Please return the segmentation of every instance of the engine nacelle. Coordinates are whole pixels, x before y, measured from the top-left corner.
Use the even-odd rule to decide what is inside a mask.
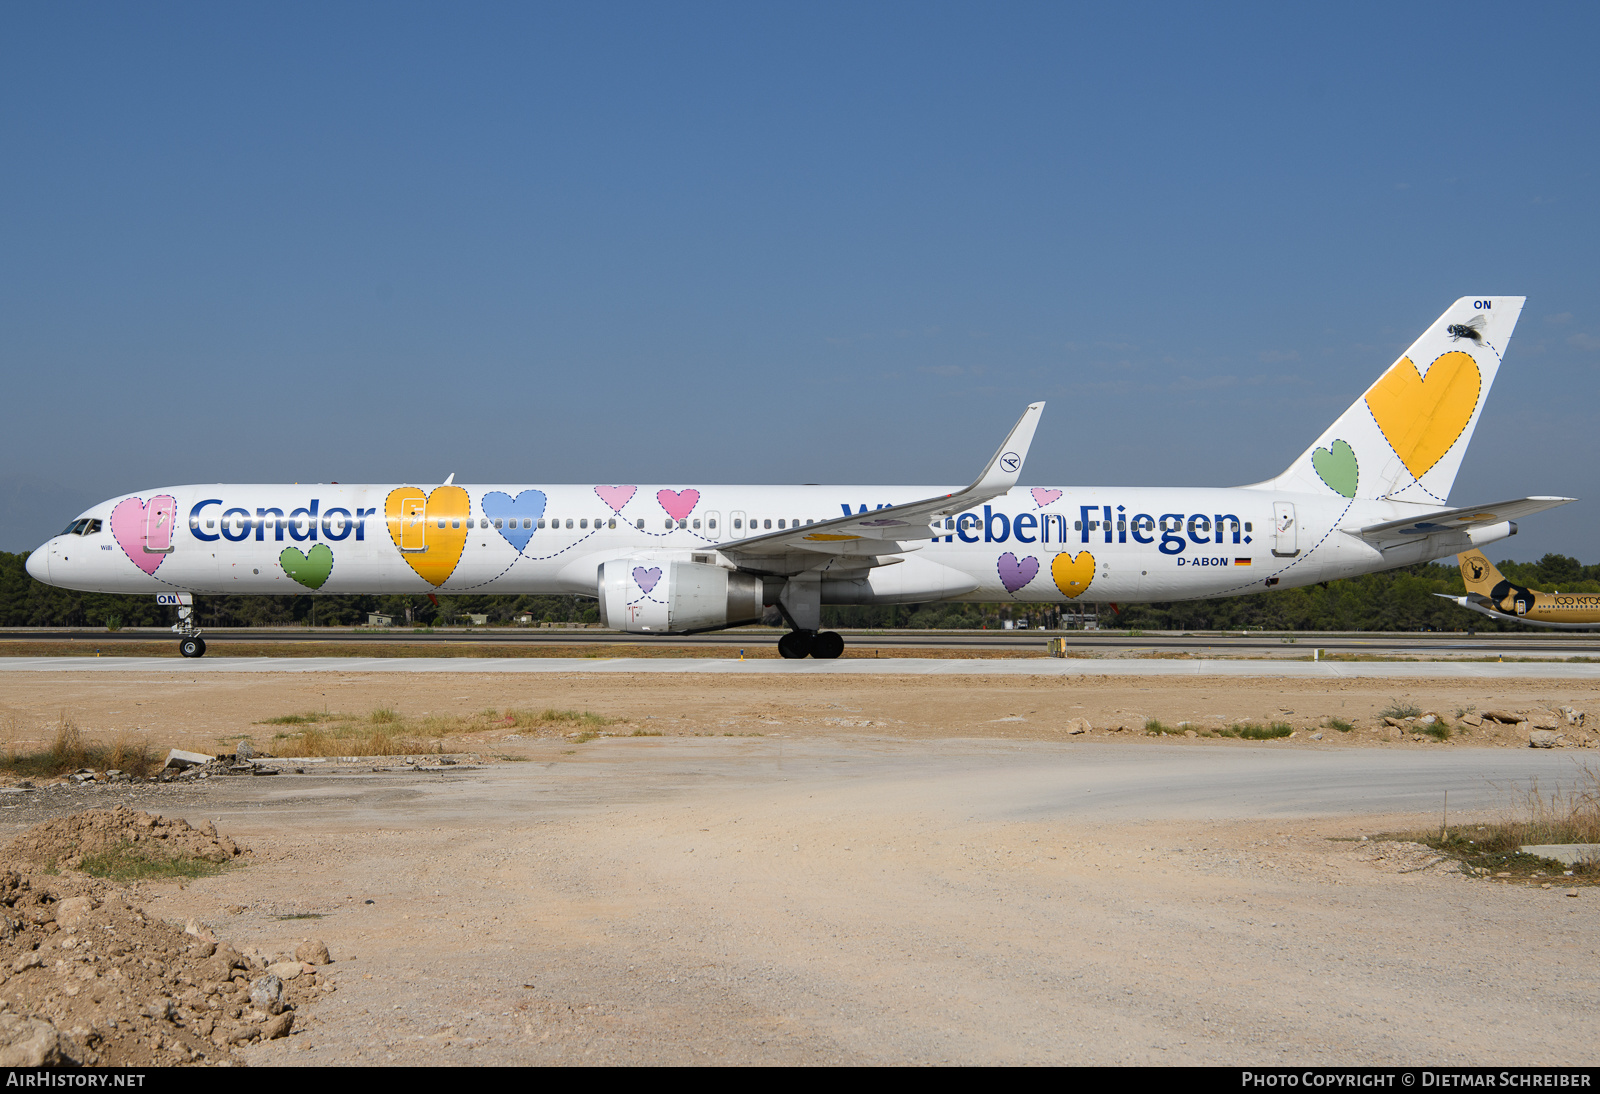
[[[760,578],[708,564],[680,561],[632,558],[607,561],[600,569],[598,587],[602,625],[632,633],[688,633],[759,622],[763,612],[763,583]]]

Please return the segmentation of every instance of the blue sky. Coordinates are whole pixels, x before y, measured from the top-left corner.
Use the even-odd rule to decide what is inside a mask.
[[[1600,19],[1594,6],[1284,5],[843,4],[273,5],[8,5],[0,10],[0,359],[11,409],[0,442],[0,549],[28,550],[87,504],[122,491],[193,481],[562,481],[965,482],[1029,399],[1051,400],[1024,481],[1052,485],[1233,485],[1278,473],[1456,297],[1525,293],[1530,300],[1451,498],[1461,504],[1556,492],[1585,500],[1533,519],[1491,555],[1527,559],[1553,550],[1597,563],[1596,379],[1600,358],[1595,42]]]

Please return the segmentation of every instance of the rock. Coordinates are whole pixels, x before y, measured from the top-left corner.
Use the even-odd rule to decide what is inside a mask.
[[[1487,710],[1483,712],[1483,717],[1505,724],[1515,724],[1523,720],[1521,715],[1505,710]]]
[[[282,1012],[288,1000],[283,982],[278,976],[269,973],[252,981],[249,987],[249,997],[252,1005],[266,1013],[276,1015]]]
[[[215,944],[217,940],[214,933],[191,917],[186,923],[185,933],[203,941]],[[209,953],[203,956],[210,956]]]
[[[1556,748],[1565,738],[1552,730],[1538,729],[1529,730],[1529,747],[1536,748]]]
[[[26,1017],[7,1012],[0,1014],[0,1067],[17,1068],[32,1068],[62,1064],[59,1034],[52,1024],[40,1018]]]
[[[1439,719],[1436,714],[1428,713],[1417,718],[1415,724],[1420,727],[1432,726],[1438,723]]]
[[[1398,728],[1403,728],[1405,724],[1403,720],[1392,716],[1385,716],[1383,720],[1386,725]]]
[[[1548,711],[1531,711],[1527,716],[1528,723],[1535,729],[1551,730],[1559,728],[1563,721],[1556,713]]]
[[[1184,732],[1184,736],[1191,739],[1198,738],[1199,734],[1193,729],[1186,729]]]
[[[22,972],[32,968],[40,967],[45,964],[44,959],[38,951],[30,951],[21,955],[13,962],[11,967],[13,972]]]
[[[176,1015],[176,1007],[172,999],[164,996],[157,996],[150,999],[144,1008],[143,1013],[155,1020],[173,1020]]]
[[[182,769],[208,764],[212,759],[211,755],[190,752],[174,748],[170,750],[163,765],[163,769],[171,768]]]
[[[1461,723],[1469,726],[1478,727],[1483,724],[1483,716],[1475,712],[1468,712],[1460,719]]]
[[[93,898],[86,896],[68,897],[55,905],[55,921],[62,927],[74,926],[84,914],[93,910],[96,904]]]
[[[1324,735],[1319,731],[1318,733],[1312,734],[1310,739],[1319,741],[1323,739]]]
[[[1571,889],[1566,892],[1566,896],[1570,897],[1575,898],[1579,896],[1579,891],[1576,889]]]
[[[256,755],[255,751],[249,742],[245,740],[241,740],[237,743],[236,750],[236,756],[241,761],[249,761]]]
[[[331,954],[325,942],[318,940],[308,940],[300,945],[295,952],[296,959],[309,965],[326,965],[332,963]]]
[[[1068,735],[1077,735],[1092,732],[1092,727],[1090,722],[1085,718],[1081,717],[1070,719],[1066,722],[1064,727],[1065,731]]]
[[[261,1028],[261,1036],[263,1040],[270,1040],[284,1037],[289,1033],[294,1021],[294,1016],[292,1012],[285,1011],[270,1019]]]
[[[303,969],[302,963],[298,961],[283,961],[274,963],[268,966],[267,973],[284,981],[290,981],[300,976]]]

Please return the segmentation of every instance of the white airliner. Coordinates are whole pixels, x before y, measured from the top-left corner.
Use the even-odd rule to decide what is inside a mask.
[[[73,590],[153,594],[179,608],[180,651],[195,658],[206,650],[192,613],[195,594],[577,594],[597,597],[606,626],[636,634],[684,634],[752,623],[774,604],[791,628],[777,643],[784,658],[838,658],[844,640],[819,626],[823,604],[890,604],[952,600],[1057,604],[1085,599],[1118,603],[1210,598],[1294,587],[1416,563],[1483,547],[1517,532],[1513,520],[1574,499],[1533,497],[1481,506],[1450,508],[1446,500],[1523,304],[1519,296],[1460,299],[1280,476],[1232,489],[1017,487],[1044,403],[1031,404],[972,485],[957,490],[906,486],[525,485],[347,485],[179,485],[113,498],[90,509],[30,556],[26,569],[40,581]]]

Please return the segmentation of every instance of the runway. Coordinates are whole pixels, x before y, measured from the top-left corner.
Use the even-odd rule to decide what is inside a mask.
[[[967,659],[947,658],[847,658],[834,661],[718,658],[360,657],[208,657],[201,659],[141,657],[0,657],[0,672],[117,673],[158,676],[337,673],[406,674],[687,674],[729,676],[876,676],[1215,677],[1326,680],[1373,678],[1394,679],[1549,679],[1579,681],[1600,680],[1600,663],[1540,661],[1444,661],[1322,662],[1250,659],[1088,658]]]

